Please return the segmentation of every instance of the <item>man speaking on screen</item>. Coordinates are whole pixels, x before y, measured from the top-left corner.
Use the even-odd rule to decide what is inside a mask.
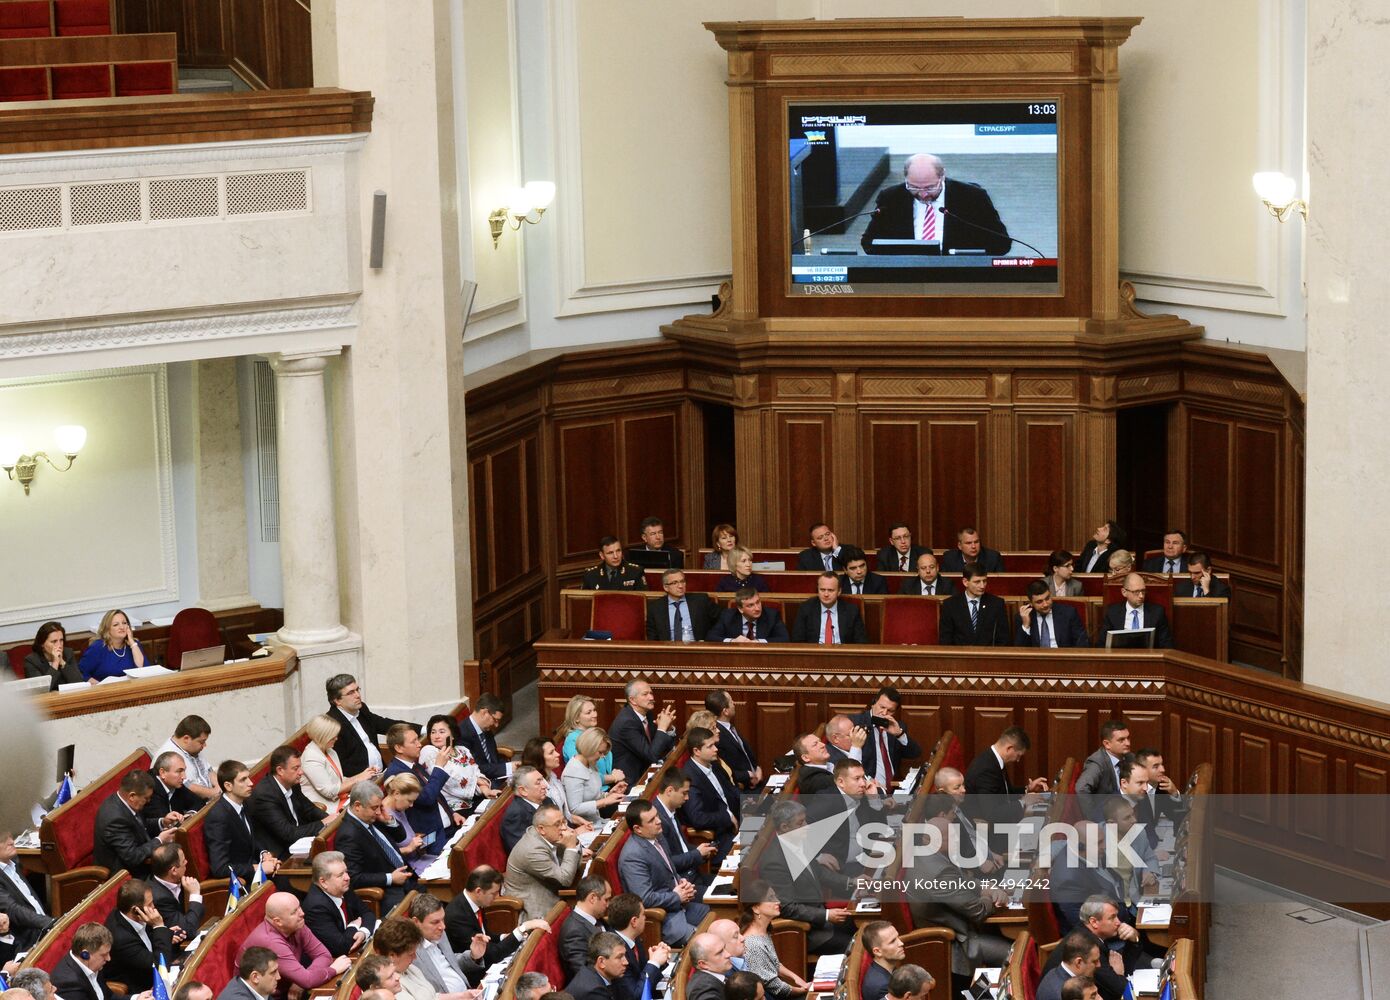
[[[877,198],[877,214],[871,217],[861,240],[862,248],[869,253],[892,253],[915,252],[910,244],[879,244],[879,240],[912,240],[938,244],[941,255],[956,251],[983,252],[993,256],[1002,256],[1008,252],[1013,242],[984,188],[972,183],[948,178],[941,158],[929,153],[917,153],[908,158],[904,167],[904,183],[881,190]]]

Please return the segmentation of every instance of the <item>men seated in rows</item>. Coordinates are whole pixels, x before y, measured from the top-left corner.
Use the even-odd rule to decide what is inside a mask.
[[[861,981],[861,1000],[884,1000],[888,993],[892,973],[905,962],[905,948],[898,930],[888,921],[877,920],[866,923],[861,932],[861,940],[864,952],[872,959],[864,971]]]
[[[15,860],[18,854],[13,834],[5,830],[0,830],[0,911],[5,923],[4,933],[13,939],[7,944],[0,941],[0,966],[12,959],[15,954],[28,951],[54,923],[38,895],[20,870]]]
[[[957,535],[957,546],[953,549],[943,551],[940,562],[942,571],[949,573],[963,573],[966,567],[972,564],[978,565],[987,573],[993,572],[1000,573],[1004,572],[1005,568],[1001,554],[996,550],[983,546],[977,529],[971,526],[960,528]]]
[[[1143,561],[1142,572],[1153,573],[1162,573],[1171,575],[1186,572],[1188,568],[1187,551],[1187,537],[1182,530],[1172,529],[1163,536],[1162,555],[1155,555]]]
[[[676,737],[674,724],[675,708],[669,703],[655,713],[656,699],[651,687],[646,681],[638,679],[627,682],[624,691],[627,703],[617,714],[609,730],[614,769],[622,772],[630,783],[637,784],[651,765],[661,762],[674,746]]]
[[[763,606],[760,595],[753,587],[744,587],[734,594],[734,607],[725,609],[707,634],[707,641],[742,643],[790,642],[791,638],[779,612],[773,608]]]
[[[1092,977],[1101,963],[1100,948],[1090,934],[1080,931],[1074,931],[1065,935],[1055,951],[1059,956],[1058,965],[1045,975],[1038,984],[1035,1000],[1063,1000],[1063,985],[1076,978],[1094,981]]]
[[[412,968],[420,973],[438,995],[459,994],[469,989],[469,984],[461,967],[461,958],[452,947],[446,935],[445,904],[435,896],[421,891],[412,899],[408,909],[408,918],[420,932],[421,939]]]
[[[1141,848],[1147,846],[1146,861],[1157,867],[1155,852],[1159,838],[1152,803],[1149,797],[1149,773],[1146,767],[1139,763],[1134,755],[1130,754],[1123,758],[1118,767],[1120,797],[1134,807],[1137,823],[1143,827],[1144,838],[1135,845]]]
[[[690,796],[691,778],[684,770],[672,768],[663,771],[653,803],[661,821],[661,833],[667,854],[678,877],[689,880],[702,891],[713,878],[701,870],[705,862],[720,850],[714,843],[705,840],[693,845],[684,837],[679,818]]]
[[[821,572],[817,582],[817,602],[803,601],[800,606],[791,633],[792,642],[827,644],[863,644],[868,642],[866,627],[858,608],[853,602],[840,601],[840,579],[834,572]]]
[[[512,954],[533,930],[551,930],[549,925],[542,917],[520,921],[514,931],[499,935],[489,933],[482,912],[494,903],[502,893],[503,876],[490,866],[479,866],[468,874],[463,891],[451,900],[445,910],[445,926],[452,948],[460,957],[461,969],[473,984],[478,984],[488,968]]]
[[[878,573],[893,572],[914,572],[918,566],[918,560],[922,555],[931,554],[931,549],[913,543],[912,531],[906,523],[896,522],[889,526],[889,544],[880,549],[877,554],[876,565]]]
[[[114,994],[110,991],[101,975],[110,959],[112,947],[111,931],[99,923],[89,922],[79,926],[76,930],[68,953],[64,954],[52,971],[51,980],[54,987],[65,1000],[112,1000]]]
[[[1050,593],[1057,597],[1079,597],[1083,595],[1084,589],[1082,582],[1073,578],[1075,567],[1075,560],[1071,553],[1065,550],[1055,550],[1048,556],[1048,569],[1042,580]]]
[[[817,523],[809,528],[810,546],[799,553],[797,559],[797,569],[807,571],[818,570],[828,572],[843,570],[845,563],[845,547],[840,544],[834,531],[827,524]]]
[[[385,768],[378,746],[378,740],[387,733],[390,727],[403,721],[377,715],[365,704],[362,686],[352,675],[344,673],[333,676],[326,683],[327,698],[330,706],[327,713],[340,723],[341,729],[335,748],[344,775],[357,775],[371,766],[379,773]]]
[[[1007,646],[1012,644],[1013,634],[1005,602],[1000,598],[986,592],[988,571],[978,563],[968,563],[963,570],[963,590],[947,598],[940,606],[939,644],[945,646]]]
[[[686,747],[689,757],[682,769],[690,781],[687,801],[679,816],[688,827],[712,832],[717,850],[713,866],[717,867],[731,850],[738,831],[741,817],[741,796],[729,775],[718,759],[718,737],[707,728],[691,726],[686,735]]]
[[[745,947],[744,940],[737,921],[727,918],[722,918],[712,922],[709,926],[709,932],[722,940],[725,945],[725,952],[730,958],[732,970],[741,970],[745,968]]]
[[[977,830],[976,822],[965,810],[966,795],[964,775],[955,768],[944,766],[937,770],[934,780],[933,790],[949,796],[954,804],[953,811],[948,818],[959,834],[962,867],[982,875],[994,874],[1004,868],[1004,860],[1001,854],[991,850],[989,844],[981,842],[981,831]],[[979,864],[971,866],[965,860],[978,857]]]
[[[235,976],[224,988],[216,1000],[265,1000],[279,991],[280,977],[278,962],[273,951],[264,947],[256,946],[243,949],[238,959]],[[362,985],[362,978],[357,981]]]
[[[686,991],[687,1000],[724,1000],[725,994],[724,984],[733,967],[724,940],[716,934],[706,932],[694,936],[690,942],[690,955],[693,972],[687,984]]]
[[[869,741],[867,727],[856,725],[849,716],[841,713],[833,716],[826,722],[824,741],[831,767],[844,758],[862,762],[865,744]]]
[[[550,982],[546,974],[541,972],[528,972],[523,974],[518,978],[515,988],[515,1000],[539,1000],[547,994],[552,994],[556,989]]]
[[[726,690],[715,690],[705,696],[705,709],[715,714],[718,725],[718,744],[719,758],[729,769],[735,782],[740,788],[751,791],[762,785],[763,773],[757,759],[755,748],[745,740],[736,728],[735,721],[737,710],[733,699]]]
[[[385,741],[395,756],[384,773],[386,780],[398,774],[411,774],[420,782],[420,791],[414,803],[404,812],[412,830],[426,838],[435,835],[431,853],[438,854],[456,826],[463,821],[462,815],[452,812],[443,796],[442,791],[451,775],[438,765],[428,769],[420,763],[422,745],[419,733],[409,724],[397,723],[388,730]]]
[[[653,995],[657,995],[663,969],[670,959],[671,949],[665,942],[659,942],[649,950],[643,942],[646,922],[645,909],[640,898],[632,893],[624,893],[612,898],[608,907],[608,924],[624,943],[628,962],[622,979],[614,984],[618,989],[616,1000],[641,1000],[645,985],[649,984]]]
[[[718,608],[705,593],[687,594],[687,583],[685,573],[681,568],[664,570],[662,577],[664,596],[648,602],[646,622],[646,636],[648,640],[688,642],[704,641],[711,626],[717,618]]]
[[[662,938],[670,945],[679,947],[685,944],[710,909],[696,897],[699,890],[692,880],[679,876],[662,837],[662,821],[659,811],[651,802],[639,799],[630,804],[625,814],[630,834],[619,855],[620,883],[640,898],[645,906],[665,909],[667,914],[662,926]]]
[[[522,838],[531,826],[537,809],[546,804],[554,805],[549,796],[549,785],[544,774],[534,767],[524,765],[516,769],[513,778],[513,796],[499,824],[499,836],[504,851],[509,853]]]
[[[614,536],[608,535],[600,539],[598,548],[599,562],[585,570],[581,578],[580,588],[586,590],[598,590],[641,591],[646,589],[644,570],[641,566],[625,560],[622,543]]]
[[[150,800],[142,811],[142,817],[147,827],[152,833],[164,828],[179,825],[186,813],[196,812],[204,804],[197,796],[184,788],[186,765],[184,757],[176,751],[167,751],[157,757],[150,773],[155,780]]]
[[[1104,611],[1103,626],[1107,633],[1113,631],[1147,629],[1153,629],[1153,648],[1173,648],[1173,641],[1165,610],[1160,605],[1146,602],[1146,582],[1142,575],[1131,572],[1125,576],[1122,588],[1124,600],[1106,607]],[[1136,648],[1148,645],[1135,636],[1116,636],[1112,642],[1113,648]]]
[[[406,1000],[470,1000],[471,994],[465,991],[438,993],[425,976],[416,961],[424,939],[419,927],[409,919],[394,917],[383,919],[373,940],[373,947],[377,954],[389,959],[400,977],[398,998]]]
[[[269,948],[277,959],[280,981],[274,996],[284,999],[292,985],[306,993],[340,975],[352,964],[348,956],[334,957],[306,926],[304,913],[297,897],[290,892],[275,892],[266,900],[264,920],[248,934],[242,944],[241,954],[253,947]]]
[[[1094,895],[1087,898],[1079,908],[1080,922],[1070,933],[1086,932],[1090,934],[1100,950],[1100,958],[1093,976],[1101,1000],[1122,1000],[1129,986],[1128,977],[1138,965],[1142,955],[1139,933],[1134,927],[1121,921],[1118,906],[1112,898],[1102,895]],[[1054,949],[1042,971],[1045,976],[1062,962],[1062,950]]]
[[[939,562],[936,556],[929,552],[919,555],[915,563],[916,577],[904,580],[897,591],[900,595],[928,596],[949,596],[957,592],[957,587],[953,579],[941,577]]]
[[[390,909],[418,884],[414,874],[403,858],[420,847],[421,837],[417,834],[407,842],[404,829],[390,821],[383,790],[369,781],[353,786],[345,816],[340,824],[335,839],[335,846],[344,856],[353,889],[373,887],[384,889],[382,908]]]
[[[779,800],[773,806],[767,819],[775,832],[761,855],[758,876],[766,881],[779,902],[783,918],[802,921],[810,925],[807,937],[807,952],[811,955],[845,952],[852,940],[854,927],[849,907],[828,905],[827,900],[849,900],[855,889],[854,880],[841,873],[838,860],[814,850],[799,831],[807,827],[807,810],[800,801]]]
[[[334,958],[360,951],[376,925],[376,918],[351,888],[351,878],[343,852],[323,851],[314,857],[311,864],[313,882],[302,903],[306,925]]]
[[[176,953],[195,938],[204,920],[204,906],[199,881],[187,874],[187,857],[179,844],[166,844],[156,849],[151,856],[152,877],[149,882],[153,903],[171,934]]]
[[[967,796],[965,810],[975,821],[990,824],[989,847],[995,851],[1003,850],[1008,835],[999,828],[1007,824],[1018,824],[1024,813],[1024,803],[1019,797],[1048,790],[1046,777],[1034,777],[1023,786],[1012,785],[1008,779],[1007,766],[1022,760],[1032,744],[1026,732],[1012,725],[1004,730],[993,744],[976,756],[965,772],[964,785]]]
[[[1001,889],[982,884],[968,876],[952,859],[950,848],[950,826],[955,810],[955,801],[945,793],[931,792],[924,801],[923,816],[940,837],[938,849],[914,861],[910,875],[926,888],[920,897],[915,893],[908,904],[915,926],[946,926],[955,932],[952,944],[952,973],[963,989],[976,966],[997,967],[1006,964],[1011,943],[986,923],[989,917],[1008,906],[1010,896]]]
[[[300,787],[302,764],[300,751],[290,745],[283,745],[272,751],[270,758],[270,774],[255,785],[246,804],[259,841],[263,848],[283,861],[289,858],[291,845],[303,838],[318,836],[327,820],[327,813],[309,800]]]
[[[362,958],[356,969],[355,976],[356,983],[362,992],[359,1000],[393,1000],[401,990],[400,975],[391,959],[379,954],[373,953]]]
[[[628,965],[627,950],[621,938],[612,932],[600,932],[589,941],[584,966],[566,983],[565,992],[575,1000],[617,1000],[619,983],[624,979]]]
[[[1054,603],[1053,592],[1044,580],[1029,582],[1026,592],[1028,600],[1019,607],[1019,618],[1014,645],[1044,648],[1081,648],[1090,646],[1089,638],[1079,615],[1069,604]]]
[[[1062,931],[1067,932],[1081,923],[1080,906],[1091,895],[1104,895],[1115,900],[1121,921],[1131,926],[1136,924],[1136,904],[1142,895],[1155,893],[1158,888],[1156,871],[1142,864],[1135,865],[1121,850],[1112,855],[1106,852],[1107,831],[1086,819],[1076,822],[1077,836],[1074,847],[1064,838],[1054,842],[1049,875],[1049,891]],[[1114,838],[1122,842],[1136,822],[1133,806],[1118,796],[1107,800],[1103,812],[1103,823],[1113,827]]]
[[[833,771],[834,765],[831,761],[830,749],[815,733],[807,733],[797,737],[793,744],[793,751],[800,766],[797,789],[798,794],[817,794],[834,790]]]
[[[851,724],[864,729],[868,737],[860,752],[860,759],[868,776],[887,792],[901,770],[903,762],[921,757],[923,749],[908,734],[897,718],[903,700],[896,687],[882,686],[867,710],[850,718]]]
[[[104,971],[105,980],[124,983],[131,993],[150,989],[153,983],[153,969],[162,957],[166,964],[173,963],[174,951],[172,935],[154,904],[149,884],[142,880],[132,878],[120,886],[114,908],[104,923],[112,938],[111,957]]]
[[[575,892],[575,902],[570,914],[560,928],[557,940],[557,948],[566,979],[571,979],[589,962],[588,949],[589,942],[597,933],[613,930],[605,921],[612,896],[611,888],[605,878],[591,875],[580,879]]]
[[[684,569],[684,554],[682,550],[666,542],[664,534],[664,523],[660,517],[648,516],[639,523],[641,543],[630,548],[628,553],[661,553],[668,561],[667,566],[672,569]]]
[[[889,593],[888,582],[884,577],[869,570],[866,556],[861,550],[853,549],[846,554],[844,574],[839,578],[842,592],[853,595],[873,594],[884,595]]]
[[[1094,821],[1099,821],[1105,800],[1119,793],[1119,765],[1130,752],[1131,736],[1127,721],[1121,718],[1111,718],[1102,724],[1100,731],[1100,747],[1089,755],[1083,763],[1075,788],[1082,813]]]
[[[254,788],[247,765],[234,759],[220,763],[216,773],[216,779],[221,795],[209,810],[203,824],[204,841],[208,855],[211,877],[220,878],[229,875],[249,885],[253,880],[257,866],[267,877],[276,873],[280,859],[265,849],[246,806]]]
[[[210,763],[203,755],[211,730],[207,721],[198,715],[189,715],[179,721],[172,736],[156,751],[156,758],[167,752],[176,752],[182,756],[186,767],[183,788],[203,801],[214,799],[220,794],[213,777]]]
[[[590,849],[580,847],[576,834],[558,807],[546,804],[536,810],[530,827],[513,849],[509,851],[503,893],[522,902],[524,916],[528,919],[543,918],[559,899],[559,891],[573,884],[581,862],[592,857]]]
[[[1195,552],[1188,554],[1187,571],[1190,579],[1173,581],[1173,597],[1201,597],[1231,598],[1231,589],[1228,583],[1215,578],[1210,557],[1206,553]]]
[[[501,755],[494,735],[501,727],[505,714],[502,699],[490,692],[484,692],[477,699],[468,718],[463,721],[460,727],[459,741],[470,753],[482,774],[496,787],[500,787],[508,776],[508,763]]]
[[[1176,821],[1187,809],[1181,792],[1168,776],[1161,751],[1150,748],[1143,748],[1134,752],[1135,759],[1146,768],[1149,774],[1149,787],[1147,793],[1155,821],[1165,815]]]
[[[146,771],[132,771],[123,777],[117,790],[102,803],[95,818],[93,856],[95,863],[113,872],[123,869],[130,871],[134,878],[146,878],[150,874],[149,859],[156,847],[174,840],[174,827],[148,829],[140,814],[153,796],[154,780]]]

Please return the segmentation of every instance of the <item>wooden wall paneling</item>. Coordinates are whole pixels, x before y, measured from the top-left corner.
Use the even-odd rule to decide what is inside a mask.
[[[752,716],[754,724],[744,731],[754,735],[759,760],[769,765],[772,761],[786,753],[791,747],[793,741],[801,732],[797,715],[797,703],[793,701],[772,701],[759,698],[756,702]]]
[[[1243,422],[1237,425],[1235,436],[1235,465],[1231,501],[1234,512],[1234,542],[1231,555],[1242,561],[1261,563],[1273,568],[1280,563],[1282,456],[1281,429],[1277,426],[1257,426]]]
[[[684,443],[679,430],[678,409],[624,416],[619,419],[621,455],[617,469],[623,485],[623,507],[611,530],[616,530],[625,544],[635,543],[640,537],[640,521],[647,516],[660,516],[666,524],[667,541],[679,544],[683,513],[681,472]]]
[[[927,436],[929,478],[927,490],[930,506],[929,522],[922,528],[928,535],[919,542],[937,551],[955,546],[957,532],[962,526],[973,525],[986,532],[983,515],[987,512],[988,487],[983,468],[987,435],[985,413],[929,418]],[[1000,546],[987,534],[982,536],[986,544],[996,549]]]
[[[267,0],[274,12],[272,40],[275,88],[313,87],[313,69],[310,8],[306,0]]]
[[[270,89],[272,77],[271,51],[267,29],[267,0],[226,0],[229,4],[230,48],[229,66],[257,89]]]
[[[985,460],[988,473],[981,478],[990,484],[982,516],[983,523],[977,525],[986,544],[1000,550],[1019,548],[1019,537],[1016,527],[1016,494],[1020,460],[1015,438],[1012,390],[1014,381],[1011,373],[993,373],[990,378],[990,390],[993,403],[987,418]]]
[[[1295,748],[1291,787],[1288,791],[1293,799],[1292,806],[1291,827],[1295,834],[1321,843],[1330,848],[1330,815],[1324,800],[1317,797],[1331,794],[1329,769],[1330,759],[1327,753],[1300,747]]]
[[[559,537],[557,557],[561,562],[589,559],[596,560],[597,541],[602,537],[622,530],[618,506],[619,457],[618,450],[618,430],[614,417],[594,419],[576,419],[557,423],[554,436],[558,471],[555,487],[559,503],[558,521]]]
[[[832,498],[835,487],[833,446],[834,438],[833,415],[825,412],[775,411],[777,429],[775,474],[778,484],[769,492],[783,500],[774,511],[775,543],[780,547],[809,545],[808,528],[815,522],[833,520]]]
[[[1352,768],[1349,791],[1357,797],[1352,800],[1347,828],[1350,832],[1349,848],[1357,855],[1383,862],[1387,859],[1387,839],[1385,833],[1390,827],[1390,809],[1386,808],[1390,800],[1390,784],[1387,780],[1387,770],[1382,767],[1373,767],[1358,763]]]
[[[843,536],[847,534],[854,544],[867,547],[868,540],[876,536],[875,528],[866,524],[867,514],[863,506],[864,495],[862,470],[863,458],[859,444],[856,387],[856,376],[851,373],[838,373],[834,376],[833,389],[836,406],[833,414],[831,459],[833,467],[832,482],[843,484],[839,490],[831,490],[827,520]]]
[[[1300,420],[1293,421],[1286,445],[1290,453],[1282,488],[1289,501],[1290,514],[1285,527],[1286,534],[1284,576],[1287,584],[1284,595],[1285,617],[1281,639],[1283,675],[1292,679],[1301,679],[1303,670],[1304,570],[1305,561],[1303,492],[1305,463],[1304,446],[1304,430]]]
[[[492,522],[492,510],[491,465],[489,456],[474,456],[470,459],[470,502],[472,547],[471,551],[475,602],[481,602],[495,587],[494,577],[495,563],[493,558],[492,541],[494,530]],[[480,657],[486,656],[479,650]]]
[[[900,520],[906,521],[916,535],[926,531],[925,508],[923,490],[926,482],[923,426],[921,418],[888,414],[866,413],[861,416],[862,491],[866,498],[867,525],[858,542],[870,551],[887,544],[888,526]]]
[[[1094,742],[1098,727],[1094,725],[1089,709],[1084,707],[1049,704],[1045,707],[1045,720],[1040,732],[1031,733],[1034,738],[1043,737],[1048,748],[1047,755],[1035,754],[1036,759],[1030,760],[1026,766],[1031,771],[1037,771],[1040,760],[1050,776],[1055,774],[1068,755],[1058,749],[1077,746],[1085,747]]]
[[[1189,458],[1185,476],[1180,480],[1186,483],[1187,532],[1192,547],[1223,555],[1231,555],[1233,538],[1231,527],[1232,456],[1234,421],[1205,414],[1192,413],[1187,422],[1187,446]]]
[[[183,3],[185,29],[190,37],[180,47],[187,50],[186,60],[188,65],[221,67],[229,65],[231,55],[230,46],[231,31],[230,26],[231,10],[229,0],[195,0],[195,2]],[[180,5],[180,0],[155,0],[160,3]]]
[[[1113,400],[1115,391],[1115,378],[1094,376],[1085,381],[1093,408],[1083,409],[1077,414],[1076,445],[1077,479],[1079,491],[1069,544],[1083,546],[1098,524],[1115,516],[1117,498],[1116,471],[1116,419],[1114,410],[1100,405]]]
[[[520,577],[531,575],[540,569],[537,553],[532,552],[536,535],[528,535],[528,502],[533,494],[535,483],[528,481],[529,464],[526,456],[534,447],[534,438],[526,438],[489,456],[491,495],[490,502],[492,533],[490,577],[493,587],[500,587]]]
[[[685,446],[681,455],[680,482],[686,484],[680,493],[683,521],[666,526],[668,541],[673,537],[679,539],[682,546],[687,552],[687,567],[700,565],[694,551],[709,544],[709,532],[714,523],[706,511],[706,491],[702,486],[706,481],[706,439],[703,415],[698,404],[688,399],[679,407],[680,434]],[[718,460],[724,463],[732,463],[730,456],[721,456]]]
[[[1013,506],[1014,538],[1019,547],[1028,550],[1051,550],[1072,545],[1071,522],[1076,497],[1074,417],[1069,414],[1019,413],[1015,423],[1016,444],[1015,453],[1019,474],[1015,480],[1015,501]]]
[[[928,754],[938,738],[949,727],[943,724],[943,713],[941,703],[934,701],[928,705],[905,699],[898,714],[900,722],[914,740],[922,747],[924,755]]]

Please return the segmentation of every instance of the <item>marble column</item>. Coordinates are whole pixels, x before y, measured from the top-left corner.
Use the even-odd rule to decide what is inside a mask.
[[[198,594],[201,606],[215,610],[251,605],[245,496],[236,358],[220,358],[193,362],[196,389]]]
[[[276,377],[278,432],[278,472],[280,507],[280,543],[286,625],[278,632],[282,642],[297,646],[338,642],[349,635],[341,621],[335,511],[324,373],[334,352],[274,356],[271,361]]]

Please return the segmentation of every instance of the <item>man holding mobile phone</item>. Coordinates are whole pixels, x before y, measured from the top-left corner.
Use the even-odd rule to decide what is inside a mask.
[[[885,686],[880,688],[867,710],[852,717],[850,722],[867,730],[868,738],[860,752],[866,775],[888,793],[903,761],[919,758],[923,750],[908,734],[897,718],[902,700],[897,688]]]
[[[120,887],[115,908],[104,923],[112,937],[111,957],[104,971],[104,978],[124,983],[132,994],[153,987],[153,969],[161,957],[168,963],[173,960],[173,942],[171,933],[154,903],[152,890],[146,882],[132,878]]]

